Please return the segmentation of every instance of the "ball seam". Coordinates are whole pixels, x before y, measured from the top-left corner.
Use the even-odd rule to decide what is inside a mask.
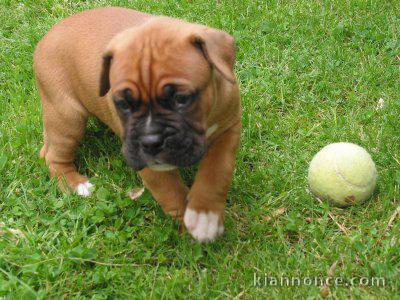
[[[333,162],[334,168],[335,171],[338,176],[348,184],[354,187],[359,188],[365,188],[369,186],[373,181],[374,179],[372,178],[367,184],[363,185],[359,185],[351,182],[347,179],[345,177],[340,171],[337,165],[336,161],[336,157],[335,157]]]

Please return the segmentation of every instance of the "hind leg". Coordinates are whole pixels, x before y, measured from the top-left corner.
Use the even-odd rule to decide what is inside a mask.
[[[44,144],[40,152],[40,156],[45,158],[46,165],[48,166],[51,176],[57,178],[60,187],[63,191],[72,190],[78,194],[84,196],[90,195],[90,187],[92,186],[86,177],[78,173],[74,163],[77,148],[83,136],[87,121],[88,116],[87,112],[78,101],[68,96],[64,96],[56,102],[54,101],[50,102],[48,98],[41,92],[43,110]]]

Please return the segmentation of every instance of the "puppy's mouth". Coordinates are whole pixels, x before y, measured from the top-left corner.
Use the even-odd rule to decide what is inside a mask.
[[[158,153],[148,152],[142,145],[138,139],[132,140],[126,139],[123,146],[123,153],[127,164],[135,170],[139,171],[147,167],[155,171],[170,171],[180,167],[187,167],[195,164],[201,160],[206,151],[205,136],[195,138],[193,137],[190,142],[188,140],[180,142],[167,139]]]

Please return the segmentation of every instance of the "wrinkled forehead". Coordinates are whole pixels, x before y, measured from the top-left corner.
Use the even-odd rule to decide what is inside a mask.
[[[186,90],[196,90],[204,88],[210,82],[211,76],[211,70],[209,65],[200,52],[189,40],[187,31],[176,28],[164,28],[157,27],[137,32],[132,42],[119,49],[114,57],[115,66],[112,72],[111,78],[114,89],[121,89],[120,85],[129,84],[135,95],[134,96],[144,99],[154,97],[163,93],[163,87],[168,84],[175,84],[179,89]]]

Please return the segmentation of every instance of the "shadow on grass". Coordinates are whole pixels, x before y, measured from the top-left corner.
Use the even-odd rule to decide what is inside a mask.
[[[89,121],[85,131],[85,135],[77,151],[76,165],[81,172],[86,174],[92,176],[94,172],[101,171],[94,168],[96,168],[93,162],[95,163],[100,160],[123,160],[123,157],[121,153],[121,142],[118,136],[113,133],[108,127],[97,119],[91,118]],[[95,169],[90,170],[91,166]]]

